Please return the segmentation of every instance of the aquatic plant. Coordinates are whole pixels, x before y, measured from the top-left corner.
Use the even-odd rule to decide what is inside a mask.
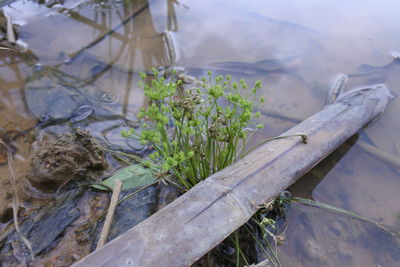
[[[163,176],[168,181],[182,189],[187,190],[212,174],[226,167],[236,160],[240,153],[244,151],[247,137],[249,132],[262,127],[262,124],[255,124],[253,119],[258,117],[260,113],[252,111],[256,105],[263,102],[264,98],[256,99],[257,92],[262,86],[261,81],[256,81],[253,87],[249,88],[243,79],[238,82],[233,82],[230,75],[213,78],[210,70],[207,77],[203,77],[199,87],[183,91],[181,80],[175,79],[167,80],[154,70],[151,82],[145,82],[149,78],[146,74],[141,73],[142,82],[140,84],[148,101],[148,106],[138,112],[139,131],[132,129],[122,132],[123,137],[139,139],[143,145],[150,145],[154,150],[146,164],[151,167],[158,166],[164,174],[173,174],[170,179]]]
[[[201,181],[231,164],[240,157],[252,151],[254,147],[246,151],[246,141],[250,133],[264,126],[253,121],[261,115],[253,109],[264,101],[263,97],[257,100],[257,92],[262,86],[261,81],[257,81],[250,89],[243,79],[238,82],[233,81],[230,75],[213,78],[211,71],[207,72],[207,77],[203,77],[199,86],[188,90],[182,89],[182,81],[178,79],[167,80],[154,69],[152,76],[141,73],[141,79],[140,86],[143,90],[148,102],[147,106],[140,109],[138,116],[139,130],[131,129],[121,132],[124,137],[140,140],[143,145],[151,146],[154,151],[144,163],[153,170],[159,170],[158,177],[183,190],[188,190]],[[275,266],[280,266],[276,253],[269,244],[268,237],[278,238],[265,227],[274,225],[275,221],[267,218],[263,210],[253,217],[250,222],[232,234],[229,239],[236,252],[236,267],[243,263],[248,265],[249,259],[241,248],[243,232],[256,242]],[[288,136],[281,136],[264,140],[255,146],[259,146],[270,140],[285,138]],[[289,135],[298,136],[306,143],[308,138],[303,134]],[[257,232],[262,232],[261,238],[256,237]]]

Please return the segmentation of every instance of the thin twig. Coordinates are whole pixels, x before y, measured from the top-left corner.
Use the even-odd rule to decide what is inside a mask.
[[[19,227],[18,220],[19,199],[18,198],[16,186],[16,181],[14,172],[13,167],[13,156],[10,149],[7,144],[0,139],[0,144],[4,146],[7,152],[7,159],[8,167],[10,175],[10,180],[13,190],[13,215],[14,225],[17,232],[20,238],[28,249],[29,249],[32,261],[33,259],[34,261],[34,253],[30,241],[24,236]]]
[[[16,40],[14,31],[12,21],[12,19],[10,15],[6,15],[7,27],[7,39],[11,44],[15,44]]]
[[[400,159],[389,154],[381,150],[380,149],[365,142],[360,141],[356,143],[365,151],[368,153],[389,164],[396,168],[400,168]]]
[[[104,246],[104,243],[105,245],[110,230],[111,224],[116,206],[118,205],[118,201],[119,195],[121,191],[122,186],[122,182],[118,179],[116,179],[114,185],[113,193],[111,198],[109,207],[104,224],[96,249],[96,250],[99,249]]]
[[[307,145],[308,139],[307,135],[303,134],[293,134],[291,135],[279,136],[271,138],[265,139],[255,145],[247,151],[240,156],[243,157],[250,153],[252,151],[264,144],[268,142],[273,140],[284,139],[291,137],[297,137],[295,136],[301,137],[303,143]]]
[[[4,47],[0,46],[0,50],[5,50],[15,52],[20,52],[18,50],[6,47]]]
[[[334,213],[346,215],[351,217],[374,225],[382,230],[387,232],[397,238],[400,238],[400,232],[395,231],[390,229],[384,225],[372,219],[366,218],[368,217],[361,216],[349,211],[323,203],[316,201],[299,197],[293,197],[288,200],[300,203],[304,205],[306,205],[321,208]]]

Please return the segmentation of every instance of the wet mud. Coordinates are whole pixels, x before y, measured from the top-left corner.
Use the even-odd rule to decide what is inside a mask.
[[[26,180],[30,184],[18,191],[25,206],[20,208],[18,219],[19,227],[23,236],[29,240],[35,260],[31,260],[31,252],[23,242],[13,223],[12,208],[4,209],[1,214],[2,232],[0,239],[0,260],[3,266],[36,265],[67,266],[80,259],[95,249],[100,232],[102,228],[110,197],[110,193],[90,188],[90,184],[97,182],[110,170],[106,154],[98,141],[84,131],[78,129],[72,133],[49,137],[36,152],[33,156]],[[176,198],[179,194],[172,187],[161,185],[155,185],[142,189],[135,188],[123,191],[120,198],[122,202],[117,207],[108,240],[112,240],[149,216]],[[42,203],[34,205],[35,201]]]
[[[86,132],[78,129],[72,133],[55,137],[45,141],[41,147],[33,156],[31,163],[31,168],[29,173],[26,178],[31,185],[38,190],[45,193],[55,193],[64,185],[71,181],[76,180],[97,181],[101,175],[103,171],[107,169],[108,164],[105,158],[105,154],[104,150],[99,143]]]
[[[86,221],[96,214],[94,211],[88,212],[84,210],[92,210],[88,207],[79,208],[78,204],[87,189],[86,184],[91,181],[100,179],[103,173],[108,167],[104,150],[97,141],[86,132],[79,129],[73,133],[56,136],[48,136],[38,149],[33,155],[27,168],[26,175],[16,183],[16,196],[11,189],[8,194],[9,205],[2,208],[1,215],[0,257],[3,266],[12,266],[29,263],[33,264],[45,254],[54,249],[65,234],[66,229],[78,221],[81,217],[86,215]],[[23,236],[29,240],[36,260],[31,261],[31,252],[22,241],[20,234],[15,229],[15,223],[12,213],[14,205],[19,208],[18,219],[19,228]],[[104,195],[102,202],[107,202],[107,194]],[[87,204],[95,202],[87,197]],[[103,205],[103,209],[107,207]]]

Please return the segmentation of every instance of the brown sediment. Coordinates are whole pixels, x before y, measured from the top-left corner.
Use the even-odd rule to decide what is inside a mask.
[[[52,216],[53,212],[59,212],[54,207],[53,203],[57,203],[57,198],[55,192],[63,192],[63,185],[73,180],[84,179],[97,179],[108,166],[104,152],[99,143],[83,130],[78,130],[73,133],[61,135],[57,137],[48,137],[32,155],[31,149],[35,150],[33,142],[26,142],[27,147],[21,147],[20,143],[26,144],[24,138],[30,134],[28,132],[13,139],[12,135],[7,135],[9,143],[16,146],[15,153],[18,163],[14,169],[17,179],[15,186],[7,180],[3,180],[6,176],[1,179],[1,187],[9,191],[14,186],[21,200],[18,206],[18,220],[22,224],[26,221]],[[78,218],[72,222],[52,244],[36,257],[34,263],[40,262],[45,265],[56,263],[60,266],[67,266],[89,253],[92,242],[86,233],[76,232],[77,228],[102,212],[106,207],[108,195],[103,193],[86,192],[83,196],[72,194],[70,199],[63,200],[65,203],[72,202],[77,202]],[[13,240],[10,236],[14,233],[12,210],[13,198],[11,193],[5,193],[0,204],[0,247],[4,246],[4,241]],[[21,263],[28,259],[18,256],[20,251],[24,252],[24,248],[15,239],[11,253],[0,255],[0,261],[11,263],[16,260]],[[40,185],[35,190],[35,194],[31,194],[32,185],[27,186],[27,180],[29,184]],[[29,232],[26,236],[37,236]],[[32,183],[32,181],[39,181],[44,183]],[[0,169],[7,168],[6,163]],[[6,157],[5,162],[7,163],[7,151],[5,151]],[[37,240],[33,239],[36,247]],[[63,209],[63,203],[59,209]],[[36,216],[43,213],[43,216]],[[41,224],[41,221],[34,224]],[[76,188],[79,192],[81,189]]]
[[[96,179],[108,166],[105,157],[104,151],[96,140],[91,137],[87,132],[77,129],[74,133],[62,135],[56,138],[53,138],[45,142],[41,148],[36,152],[32,159],[30,172],[27,177],[27,181],[35,188],[45,193],[54,193],[71,180],[84,179]]]
[[[7,163],[7,156],[6,149],[4,147],[0,147],[0,164],[2,165]]]

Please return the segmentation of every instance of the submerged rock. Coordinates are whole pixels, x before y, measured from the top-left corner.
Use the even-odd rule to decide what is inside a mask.
[[[81,194],[82,190],[80,189],[73,188],[57,196],[53,206],[44,211],[39,211],[33,214],[20,225],[20,229],[22,233],[31,243],[34,254],[37,255],[51,246],[62,234],[66,228],[80,216],[80,212],[76,205],[74,200]],[[29,254],[28,249],[19,241],[21,240],[19,235],[15,230],[2,240],[0,240],[0,243],[4,243],[3,247],[1,248],[0,259],[3,263],[12,264],[21,263],[21,259],[26,259]]]
[[[78,129],[70,134],[65,134],[53,139],[48,140],[44,144],[35,154],[31,163],[31,170],[27,177],[28,182],[34,187],[39,190],[46,193],[54,193],[61,187],[72,180],[81,179],[94,179],[100,175],[108,166],[107,162],[105,158],[105,153],[98,142],[86,132]]]
[[[155,207],[157,203],[157,190],[155,186],[151,186],[135,194],[131,197],[119,204],[116,209],[112,226],[109,235],[108,240],[111,240],[124,233],[128,230],[148,217],[156,211]],[[129,195],[138,189],[137,188],[133,189],[124,191],[121,195],[121,199]]]
[[[26,100],[26,105],[30,113],[39,120],[37,127],[41,129],[45,129],[47,133],[54,134],[61,134],[73,131],[73,129],[82,128],[90,132],[90,134],[100,139],[111,148],[137,154],[141,154],[145,152],[146,148],[138,141],[130,139],[124,138],[120,135],[121,130],[129,129],[136,119],[133,113],[127,113],[123,110],[123,106],[117,101],[116,97],[98,89],[86,81],[62,71],[37,64],[34,68],[24,87],[24,96]]]
[[[139,188],[135,188],[122,191],[119,199],[126,199],[117,206],[115,212],[108,237],[108,241],[112,240],[124,233],[162,208],[174,200],[180,195],[176,188],[169,185],[165,185],[162,183],[148,187],[138,191]],[[97,228],[95,240],[92,245],[92,249],[94,249],[98,239],[103,223],[100,223]]]
[[[29,111],[37,118],[45,123],[57,121],[65,121],[71,119],[75,121],[81,120],[89,116],[97,109],[99,113],[112,115],[111,106],[101,104],[109,104],[104,97],[104,93],[91,86],[86,84],[86,82],[66,73],[47,67],[42,66],[39,64],[33,68],[33,73],[28,79],[25,85],[24,92]]]

